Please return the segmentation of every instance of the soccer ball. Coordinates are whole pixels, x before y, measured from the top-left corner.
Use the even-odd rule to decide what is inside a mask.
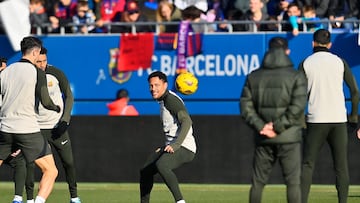
[[[181,94],[188,95],[192,94],[196,92],[198,88],[198,80],[192,73],[188,72],[183,72],[185,73],[180,73],[177,77],[175,83],[176,88]]]

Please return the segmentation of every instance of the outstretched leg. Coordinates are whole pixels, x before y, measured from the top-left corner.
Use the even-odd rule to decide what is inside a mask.
[[[182,147],[173,153],[164,153],[159,159],[156,163],[156,167],[160,175],[171,192],[175,200],[175,201],[179,201],[183,199],[183,197],[180,190],[178,180],[173,170],[179,167],[185,163],[192,161],[195,155],[194,153]]]

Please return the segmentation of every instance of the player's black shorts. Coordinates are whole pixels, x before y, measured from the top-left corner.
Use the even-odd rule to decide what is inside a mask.
[[[16,149],[21,149],[24,156],[27,162],[31,162],[46,155],[51,154],[51,150],[50,146],[46,140],[40,132],[25,134],[18,134],[12,133],[0,132],[0,160],[4,160]]]

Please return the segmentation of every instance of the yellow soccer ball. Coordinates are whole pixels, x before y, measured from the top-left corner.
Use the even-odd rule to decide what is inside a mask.
[[[177,77],[175,83],[176,88],[181,94],[188,95],[192,94],[196,92],[198,88],[198,80],[192,73],[188,72],[182,72],[184,73],[180,73]]]

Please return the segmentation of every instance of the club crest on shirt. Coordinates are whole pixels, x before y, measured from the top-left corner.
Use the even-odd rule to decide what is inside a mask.
[[[119,52],[119,50],[118,48],[114,48],[109,50],[110,54],[110,59],[108,67],[109,67],[109,73],[111,77],[112,80],[116,82],[121,84],[126,82],[130,79],[131,75],[131,71],[121,72],[118,69],[117,64],[117,60]]]

